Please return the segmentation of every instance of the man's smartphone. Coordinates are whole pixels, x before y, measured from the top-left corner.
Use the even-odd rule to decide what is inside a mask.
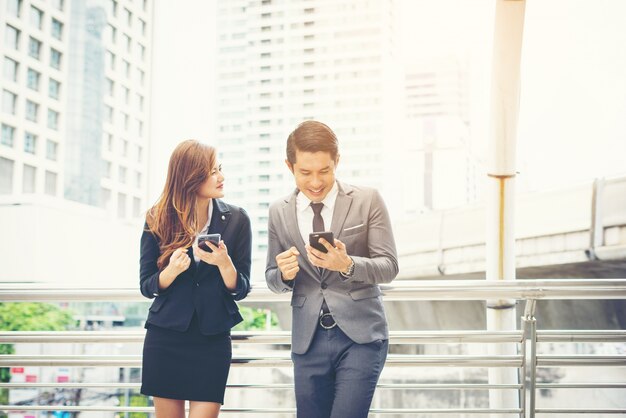
[[[309,242],[310,246],[326,254],[328,251],[319,241],[320,238],[323,238],[334,247],[334,241],[333,232],[329,231],[324,232],[315,232],[309,234]]]
[[[215,234],[202,234],[197,237],[197,243],[198,247],[205,251],[210,252],[212,252],[211,248],[206,244],[206,241],[210,241],[213,245],[218,246],[221,239],[221,235],[219,233]]]

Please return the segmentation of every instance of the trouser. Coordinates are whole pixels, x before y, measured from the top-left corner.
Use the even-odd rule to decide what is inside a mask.
[[[338,326],[330,329],[325,329],[318,325],[309,350],[304,354],[293,354],[296,401],[298,418],[367,418],[377,382],[386,360],[388,348],[388,340],[378,340],[365,344],[357,344],[345,335]]]

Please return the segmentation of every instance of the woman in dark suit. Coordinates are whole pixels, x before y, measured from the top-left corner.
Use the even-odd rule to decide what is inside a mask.
[[[155,299],[150,308],[145,326],[147,330],[143,349],[142,394],[153,396],[157,418],[183,418],[185,399],[190,401],[190,418],[217,418],[223,400],[231,359],[230,329],[243,320],[234,301],[243,299],[250,290],[251,242],[251,229],[249,217],[244,210],[222,202],[224,177],[216,161],[216,152],[214,148],[189,139],[178,145],[171,156],[164,190],[157,202],[148,212],[141,242],[140,271],[140,287],[142,295]],[[196,238],[201,233],[220,233],[222,238],[218,246],[208,242],[211,252],[197,247]]]

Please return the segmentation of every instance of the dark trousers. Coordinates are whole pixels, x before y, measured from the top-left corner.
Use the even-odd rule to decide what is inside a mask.
[[[388,348],[388,340],[379,340],[366,344],[357,344],[346,336],[338,326],[328,330],[318,326],[309,350],[304,354],[293,354],[296,401],[298,418],[367,418],[377,382],[386,360]]]

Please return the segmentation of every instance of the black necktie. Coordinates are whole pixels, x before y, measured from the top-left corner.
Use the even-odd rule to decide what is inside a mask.
[[[313,228],[313,232],[321,232],[325,230],[324,221],[321,215],[321,212],[325,204],[321,203],[315,203],[311,202],[311,206],[314,213],[313,222],[312,224]],[[329,313],[329,309],[326,303],[325,298],[322,305],[322,313]],[[320,274],[322,273],[323,269],[321,268],[317,268]]]
[[[324,206],[324,203],[315,203],[311,202],[311,206],[314,213],[313,222],[312,224],[313,228],[313,232],[321,232],[325,230],[324,221],[321,215],[321,212]]]

